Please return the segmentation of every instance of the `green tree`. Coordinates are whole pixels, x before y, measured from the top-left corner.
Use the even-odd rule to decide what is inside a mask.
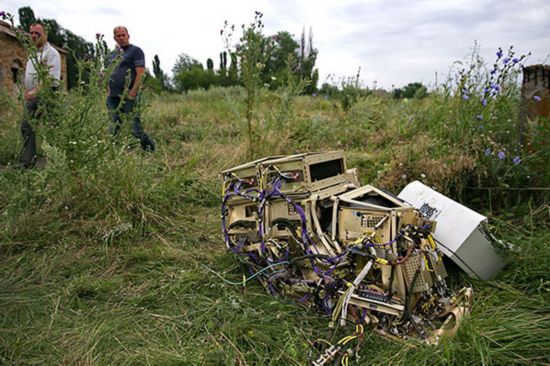
[[[222,70],[227,70],[227,52],[225,51],[221,52],[220,51],[219,57],[220,55],[220,62],[219,69]]]
[[[191,90],[202,88],[207,89],[212,85],[213,81],[213,73],[209,73],[208,70],[204,70],[203,66],[199,64],[200,65],[194,65],[190,68],[186,70],[180,72],[174,75],[174,82],[177,90],[184,92]]]
[[[207,69],[213,72],[214,68],[214,63],[212,59],[210,58],[208,58],[207,61]]]
[[[158,56],[159,55],[155,55],[152,62],[153,66],[153,71],[154,77],[157,81],[157,83],[161,90],[165,90],[167,89],[169,84],[167,75],[165,74],[161,68],[160,64],[160,60]]]
[[[26,31],[28,31],[30,27],[30,25],[37,22],[34,12],[30,7],[26,6],[25,7],[19,8],[18,11],[19,18],[20,28]]]
[[[276,35],[271,37],[272,42],[272,46],[268,51],[266,66],[262,75],[262,79],[271,86],[272,90],[282,86],[285,82],[289,82],[288,77],[288,71],[289,69],[293,78],[298,78],[297,72],[298,68],[298,62],[295,56],[299,46],[290,33],[285,31],[279,31]]]
[[[67,60],[67,84],[69,89],[75,87],[80,80],[86,83],[90,80],[89,74],[90,70],[86,69],[79,71],[79,67],[78,64],[80,60],[88,60],[93,58],[94,54],[94,47],[92,43],[86,41],[81,37],[68,30],[61,28],[64,40],[63,47],[68,51]]]
[[[173,78],[176,90],[183,92],[186,92],[190,90],[201,88],[207,89],[216,83],[216,76],[212,70],[205,70],[203,66],[200,62],[186,54],[183,53],[178,56],[176,63],[173,68],[174,77]]]
[[[315,65],[318,53],[318,50],[313,47],[313,33],[310,27],[307,43],[305,36],[305,32],[303,29],[300,44],[300,51],[298,61],[299,64],[298,69],[298,73],[301,80],[307,80],[308,82],[303,93],[311,94],[317,91],[317,85],[319,77],[318,69],[315,69]]]
[[[233,52],[230,56],[231,61],[228,72],[227,77],[228,85],[236,85],[240,84],[239,74],[238,69],[238,59],[236,54],[234,53]]]
[[[417,97],[415,98],[421,98],[427,95],[427,89],[422,83],[418,82],[413,82],[415,83],[410,83],[405,86],[402,90],[400,97],[410,99]],[[394,93],[394,97],[396,95],[395,91]]]
[[[225,42],[227,49],[232,57],[232,66],[238,62],[240,77],[246,92],[246,119],[249,145],[248,156],[252,158],[255,152],[252,147],[256,143],[262,143],[257,139],[261,137],[258,132],[258,128],[256,118],[257,105],[261,89],[264,84],[262,78],[268,59],[267,52],[271,47],[270,39],[265,38],[262,33],[264,26],[262,19],[263,13],[256,11],[254,21],[247,26],[243,24],[242,29],[242,35],[239,39],[239,45],[233,46],[231,40],[234,28],[234,25],[230,27],[231,31],[227,31],[229,28],[227,21],[221,35],[225,34]],[[233,62],[233,55],[235,55],[235,62]]]
[[[267,59],[266,66],[262,73],[262,79],[264,83],[268,83],[273,90],[291,82],[295,84],[302,83],[304,84],[303,92],[307,94],[313,93],[317,90],[318,76],[318,72],[315,68],[315,64],[317,56],[317,50],[313,48],[312,37],[311,28],[307,42],[304,31],[299,42],[294,39],[292,34],[286,31],[281,31],[264,41],[265,46],[261,48],[265,50]]]
[[[184,71],[190,70],[192,67],[199,66],[199,64],[202,69],[202,65],[199,61],[184,53],[180,53],[182,54],[179,54],[175,64],[172,69],[173,75],[176,75]]]

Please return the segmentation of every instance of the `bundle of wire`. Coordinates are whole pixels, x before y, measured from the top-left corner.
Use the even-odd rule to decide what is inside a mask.
[[[412,222],[403,222],[391,240],[384,241],[377,231],[385,219],[381,220],[372,232],[366,232],[354,239],[334,244],[340,251],[326,249],[325,243],[330,240],[330,234],[308,229],[308,215],[317,215],[316,206],[306,211],[305,206],[313,200],[310,195],[295,197],[282,192],[281,185],[295,178],[279,171],[261,176],[259,187],[251,186],[251,182],[233,174],[225,179],[222,191],[221,220],[225,244],[248,268],[250,276],[242,281],[242,285],[254,278],[259,280],[271,294],[289,296],[309,307],[315,307],[332,317],[331,328],[355,324],[355,332],[333,344],[334,340],[330,341],[331,347],[321,349],[319,358],[312,364],[321,365],[336,359],[345,365],[353,351],[347,344],[361,336],[365,325],[391,338],[414,339],[435,344],[443,333],[443,323],[448,329],[450,320],[458,323],[471,300],[471,290],[453,296],[446,283],[442,257],[432,238],[429,225],[419,226]],[[266,212],[272,203],[283,202],[296,213],[299,223],[283,218],[270,217],[270,223],[266,219]],[[230,211],[238,205],[254,208],[247,220],[230,220]],[[273,235],[275,229],[284,231],[286,235]]]

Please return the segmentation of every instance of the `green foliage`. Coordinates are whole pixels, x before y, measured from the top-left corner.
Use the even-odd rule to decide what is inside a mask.
[[[220,64],[219,69],[222,70],[227,70],[227,52],[225,51],[221,52],[220,53]]]
[[[233,34],[234,26],[231,26],[231,31],[226,31],[225,39],[227,49],[230,54],[234,54],[236,59],[238,59],[240,68],[240,76],[246,92],[246,113],[247,133],[249,145],[249,157],[254,157],[253,143],[260,137],[257,124],[255,117],[260,90],[263,86],[262,79],[262,74],[265,68],[268,57],[267,51],[272,48],[271,42],[265,38],[262,33],[264,26],[262,21],[263,13],[256,11],[254,22],[248,26],[242,25],[242,35],[239,40],[241,42],[233,49],[231,45],[231,38]],[[226,30],[228,26],[226,22]]]
[[[207,89],[212,85],[216,85],[216,76],[211,69],[204,70],[203,65],[196,60],[185,54],[180,54],[176,63],[173,69],[174,77],[173,77],[176,90],[183,92],[200,88]]]
[[[202,65],[195,65],[189,69],[179,73],[174,76],[174,80],[176,87],[176,89],[185,92],[196,89],[200,88],[207,89],[214,83],[215,79],[215,74],[207,70],[203,69]]]
[[[353,77],[341,77],[339,81],[339,85],[337,86],[333,84],[325,83],[322,86],[320,93],[326,97],[330,97],[338,101],[345,112],[349,111],[361,98],[364,98],[372,94],[370,90],[361,83],[360,76],[361,68],[359,68],[356,75]]]
[[[168,77],[163,71],[161,68],[160,64],[160,60],[158,56],[159,55],[155,55],[153,59],[153,71],[154,77],[156,81],[156,87],[155,89],[165,90],[169,88],[169,82]]]
[[[177,59],[172,69],[173,75],[176,75],[182,72],[187,71],[195,67],[199,67],[202,68],[202,64],[199,61],[184,53],[180,53],[182,54],[179,54]]]
[[[303,86],[301,93],[311,94],[317,90],[318,74],[315,64],[318,51],[313,48],[312,33],[311,29],[307,41],[304,31],[299,44],[289,32],[281,31],[273,36],[265,36],[262,32],[263,25],[261,20],[262,14],[257,12],[253,23],[248,26],[242,25],[243,32],[238,45],[231,44],[235,29],[235,25],[229,25],[227,20],[221,33],[227,48],[219,54],[219,69],[214,71],[214,63],[212,59],[208,58],[206,70],[201,65],[202,71],[193,67],[200,65],[199,62],[184,54],[180,55],[174,67],[173,71],[177,89],[181,91],[187,91],[199,88],[207,89],[213,86],[230,86],[241,85],[245,86],[249,83],[251,72],[250,66],[260,69],[257,84],[267,86],[272,90],[286,87],[290,84]],[[250,53],[248,58],[258,62],[248,64],[246,53],[248,42],[255,51]],[[178,74],[180,80],[178,85]]]
[[[214,70],[214,63],[212,59],[210,58],[208,58],[207,61],[207,68],[208,70],[213,72]]]
[[[269,85],[270,89],[274,90],[278,88],[287,86],[290,83],[297,84],[301,83],[305,86],[301,93],[310,94],[316,91],[318,79],[318,71],[314,69],[317,53],[312,44],[312,33],[310,29],[309,43],[306,42],[304,33],[303,33],[299,44],[289,32],[281,31],[271,37],[264,37],[262,46],[260,51],[265,53],[265,66],[262,71],[261,76],[263,83]]]
[[[427,96],[427,89],[422,83],[418,82],[413,82],[415,83],[410,83],[406,85],[403,89],[399,88],[393,90],[393,97],[397,99],[401,99],[403,98],[410,99],[414,98],[419,99],[423,98]]]
[[[297,66],[297,62],[296,57],[292,57],[298,48],[298,43],[293,39],[291,34],[285,31],[281,31],[271,38],[271,46],[267,51],[265,68],[262,71],[262,80],[265,84],[269,85],[272,90],[276,89],[285,85],[285,81],[287,81],[288,70],[291,71],[292,77],[295,81],[299,79],[295,73]]]
[[[317,85],[319,77],[318,71],[315,67],[315,63],[319,51],[313,48],[313,33],[311,27],[310,29],[307,43],[305,37],[305,30],[302,32],[300,46],[300,51],[298,57],[299,64],[298,65],[298,73],[301,80],[307,80],[308,83],[304,91],[305,94],[311,94],[317,92]]]

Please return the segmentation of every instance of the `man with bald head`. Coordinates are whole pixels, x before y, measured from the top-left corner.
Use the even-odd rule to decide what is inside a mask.
[[[42,110],[47,108],[46,104],[48,97],[43,94],[49,89],[55,91],[59,86],[59,82],[61,75],[61,60],[59,52],[47,41],[47,36],[45,28],[42,24],[35,23],[30,26],[29,32],[33,46],[36,47],[36,54],[30,55],[25,68],[24,85],[25,112],[21,124],[21,130],[23,141],[23,146],[20,158],[21,167],[26,168],[30,168],[34,166],[36,162],[36,140],[35,133],[30,123],[31,120],[39,117],[37,112],[40,105]],[[45,68],[46,76],[38,76],[44,73],[44,69],[40,70],[41,68]]]
[[[152,152],[155,148],[154,142],[143,130],[137,108],[139,105],[140,93],[140,89],[142,85],[142,78],[145,71],[145,57],[143,51],[137,46],[130,44],[130,36],[126,27],[122,26],[116,26],[113,31],[114,39],[117,44],[115,51],[109,56],[109,64],[117,63],[109,79],[108,94],[106,103],[111,119],[110,131],[114,135],[118,134],[123,122],[123,117],[132,118],[132,134],[139,139],[142,147],[145,151]]]

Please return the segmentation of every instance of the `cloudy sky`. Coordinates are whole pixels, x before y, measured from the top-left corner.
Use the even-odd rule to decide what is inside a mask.
[[[219,33],[225,21],[238,26],[252,22],[256,10],[264,13],[265,35],[271,35],[281,30],[288,31],[298,39],[303,29],[313,31],[313,45],[319,52],[317,63],[322,83],[331,75],[333,81],[352,76],[361,68],[361,79],[365,85],[372,87],[374,83],[387,89],[418,81],[428,85],[443,81],[454,61],[465,61],[476,41],[480,47],[482,56],[489,62],[493,61],[498,47],[508,48],[512,44],[518,54],[532,52],[527,64],[550,63],[550,0],[337,0],[258,0],[254,1],[234,0],[217,0],[185,2],[174,2],[163,0],[144,2],[125,0],[99,0],[83,2],[71,0],[0,0],[0,9],[16,14],[19,7],[30,6],[38,17],[55,19],[64,27],[92,42],[96,33],[104,33],[111,47],[115,44],[111,36],[114,25],[124,25],[128,27],[132,42],[145,50],[149,66],[154,55],[158,53],[163,70],[170,71],[179,53],[185,53],[205,64],[207,59],[212,58],[217,67],[219,53],[224,46]]]

